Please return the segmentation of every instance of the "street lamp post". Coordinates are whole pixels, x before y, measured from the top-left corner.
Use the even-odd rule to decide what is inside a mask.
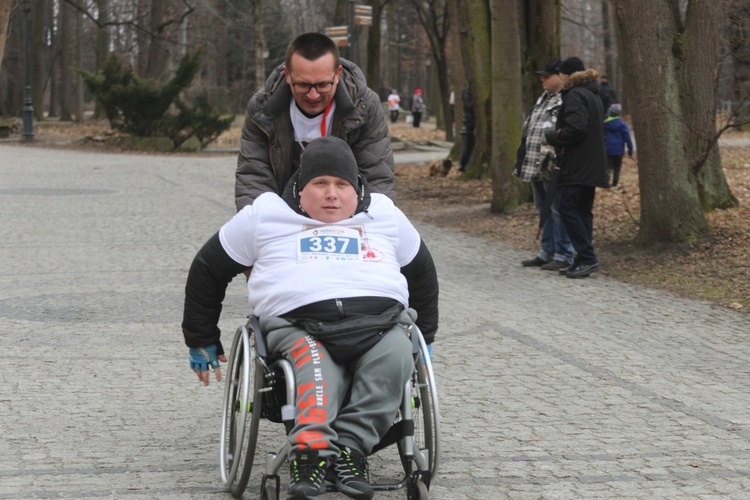
[[[31,9],[30,0],[24,0],[23,4],[23,8],[25,19],[24,48],[25,52],[25,91],[23,111],[23,140],[28,141],[33,140],[34,136],[33,115],[33,109],[31,96],[30,73],[30,21],[29,17]]]

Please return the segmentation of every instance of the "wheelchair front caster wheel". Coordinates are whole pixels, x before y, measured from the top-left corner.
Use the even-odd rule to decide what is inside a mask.
[[[416,477],[411,479],[407,491],[407,500],[429,500],[429,491],[425,483],[420,478]]]
[[[279,500],[280,480],[278,476],[271,476],[273,477],[264,476],[262,483],[261,490],[261,496],[262,500]]]

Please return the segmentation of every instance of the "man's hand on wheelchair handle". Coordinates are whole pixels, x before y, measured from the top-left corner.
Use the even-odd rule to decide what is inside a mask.
[[[209,370],[215,372],[216,380],[220,382],[222,378],[219,361],[224,362],[228,362],[224,354],[217,355],[217,345],[210,345],[205,347],[193,348],[189,348],[190,366],[197,375],[199,379],[205,386],[209,385]]]

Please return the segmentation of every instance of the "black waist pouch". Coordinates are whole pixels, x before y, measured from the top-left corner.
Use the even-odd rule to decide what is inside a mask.
[[[384,334],[398,324],[403,305],[399,303],[376,315],[356,315],[336,321],[329,322],[307,319],[295,319],[291,321],[302,327],[313,337],[324,344],[330,355],[338,362],[346,363],[356,359],[369,350],[382,339]]]

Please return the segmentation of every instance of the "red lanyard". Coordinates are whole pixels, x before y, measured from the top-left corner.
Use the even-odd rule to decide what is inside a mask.
[[[333,98],[326,107],[324,111],[323,116],[321,123],[321,137],[325,137],[327,130],[327,116],[329,113],[333,103]]]

